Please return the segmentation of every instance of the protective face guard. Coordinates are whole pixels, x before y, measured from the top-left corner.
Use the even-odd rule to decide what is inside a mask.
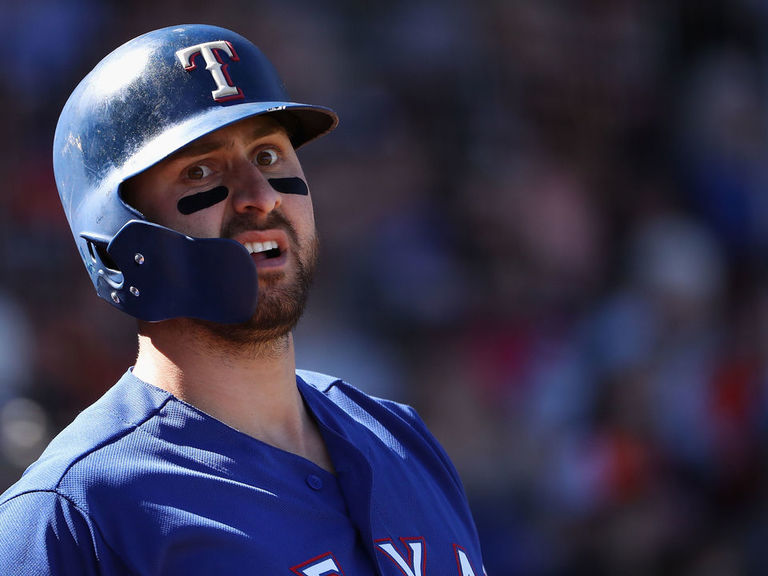
[[[149,222],[134,220],[127,223],[109,243],[106,250],[111,268],[98,257],[92,259],[93,266],[97,268],[97,293],[124,312],[143,320],[158,321],[176,317],[190,317],[224,323],[243,322],[255,313],[257,302],[257,274],[247,250],[240,244],[232,240],[217,238],[193,238]],[[101,241],[91,236],[88,240],[95,245]],[[233,278],[233,271],[243,272],[237,278]]]
[[[252,116],[269,114],[285,126],[295,148],[333,129],[338,121],[334,112],[324,107],[291,102],[272,65],[252,42],[228,30],[203,24],[163,28],[136,38],[105,57],[72,93],[61,114],[54,139],[54,171],[62,204],[83,262],[100,297],[128,314],[148,321],[189,316],[224,323],[245,322],[254,312],[257,300],[256,270],[246,250],[236,242],[223,239],[194,239],[150,222],[120,199],[119,188],[125,180],[143,171],[194,140],[227,125]],[[137,254],[143,256],[143,264],[137,264]]]

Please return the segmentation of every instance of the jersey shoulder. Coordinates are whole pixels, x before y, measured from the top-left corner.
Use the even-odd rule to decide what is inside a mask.
[[[45,492],[56,493],[77,505],[86,508],[88,484],[102,482],[105,477],[114,476],[115,469],[121,465],[119,459],[104,458],[104,453],[117,444],[123,442],[145,422],[156,414],[169,398],[159,390],[155,391],[146,387],[137,395],[135,383],[127,374],[103,396],[83,411],[53,439],[38,459],[28,467],[20,479],[0,496],[0,506],[21,494],[33,492]],[[86,468],[89,474],[79,474]],[[76,481],[69,482],[74,475]]]
[[[445,450],[428,428],[416,409],[407,404],[370,395],[362,390],[335,376],[304,370],[296,370],[301,380],[315,389],[343,415],[345,420],[364,427],[397,452],[402,452],[402,444],[406,441],[411,450],[416,450],[432,459],[437,459],[448,473],[454,485],[463,492],[463,487],[456,470]]]
[[[340,378],[322,373],[305,370],[296,370],[297,375],[305,383],[319,391],[328,399],[348,413],[359,414],[361,409],[376,407],[393,413],[415,425],[422,427],[423,423],[414,408],[406,404],[391,400],[370,395],[362,390]]]

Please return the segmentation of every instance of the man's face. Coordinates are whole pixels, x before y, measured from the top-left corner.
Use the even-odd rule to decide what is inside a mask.
[[[203,238],[220,237],[234,239],[248,248],[259,277],[259,304],[254,317],[244,325],[228,326],[202,322],[218,334],[239,341],[268,340],[288,333],[295,325],[303,310],[317,257],[317,241],[312,204],[299,160],[284,129],[271,117],[257,116],[220,129],[193,142],[124,184],[121,193],[124,200],[140,211],[147,219],[192,237]]]

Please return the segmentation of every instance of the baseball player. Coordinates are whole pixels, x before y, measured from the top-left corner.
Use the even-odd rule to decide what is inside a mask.
[[[135,365],[99,400],[80,414],[0,499],[0,574],[292,575],[480,576],[483,572],[480,544],[461,483],[448,457],[411,407],[369,396],[335,377],[296,370],[292,330],[301,315],[318,251],[311,196],[295,149],[337,126],[336,113],[324,107],[291,102],[271,64],[251,42],[226,29],[202,24],[157,29],[112,51],[77,87],[62,110],[54,140],[54,169],[60,197],[82,260],[100,297],[138,320],[139,350]]]

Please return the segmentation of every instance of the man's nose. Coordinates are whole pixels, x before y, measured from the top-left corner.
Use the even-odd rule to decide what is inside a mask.
[[[232,199],[233,207],[236,212],[256,211],[264,214],[268,214],[280,206],[282,199],[282,195],[273,188],[259,168],[247,159],[243,159],[237,163],[232,175],[231,184],[233,194]]]

